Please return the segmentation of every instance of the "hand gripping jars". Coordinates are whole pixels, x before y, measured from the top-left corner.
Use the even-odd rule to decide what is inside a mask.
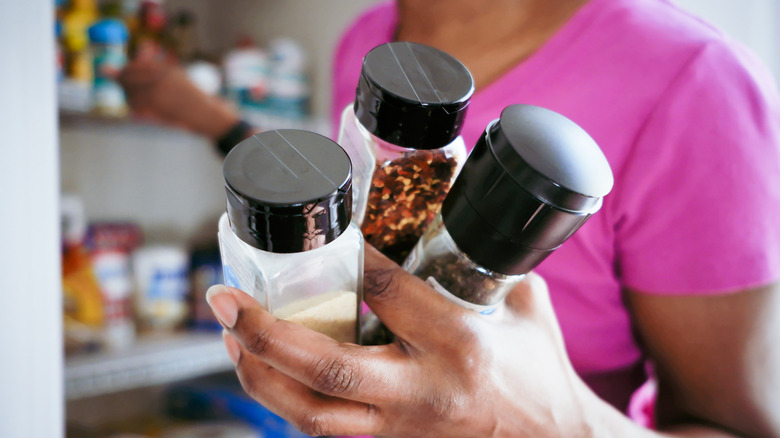
[[[280,318],[296,322],[343,342],[359,342],[360,304],[362,300],[363,242],[360,230],[351,220],[351,163],[344,150],[327,138],[311,132],[289,129],[262,132],[241,142],[225,157],[223,168],[227,199],[227,210],[220,219],[218,235],[226,285],[240,289],[252,295],[269,311]]]
[[[613,178],[609,164],[598,146],[586,132],[567,118],[550,110],[528,105],[511,105],[503,110],[499,119],[490,124],[472,152],[443,204],[442,211],[403,264],[406,270],[425,280],[441,293],[464,306],[483,313],[492,313],[507,294],[522,278],[569,238],[592,215],[602,206],[602,199],[612,188]]]
[[[348,152],[353,163],[354,219],[360,225],[366,240],[399,264],[419,239],[425,228],[436,215],[446,194],[466,157],[465,145],[459,134],[469,101],[474,89],[473,79],[464,65],[448,54],[428,46],[406,42],[395,42],[378,46],[365,55],[354,104],[344,109],[337,142]]]

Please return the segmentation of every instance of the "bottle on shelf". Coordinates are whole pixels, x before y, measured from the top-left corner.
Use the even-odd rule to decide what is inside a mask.
[[[189,274],[189,255],[186,249],[180,244],[161,243],[144,244],[132,252],[132,268],[136,286],[135,295],[135,308],[139,325],[142,331],[150,333],[169,333],[181,327],[189,314],[188,297],[190,291]]]
[[[98,21],[88,29],[93,66],[92,105],[93,111],[101,115],[118,116],[124,116],[127,112],[127,108],[123,89],[115,79],[117,75],[125,65],[127,61],[127,51],[128,31],[123,21],[115,18],[107,18]]]
[[[137,8],[137,19],[125,20],[129,24],[132,31],[132,37],[129,42],[129,53],[132,58],[141,50],[151,49],[159,53],[163,53],[166,57],[170,57],[169,46],[165,32],[166,26],[168,23],[168,17],[160,0],[144,0]]]
[[[71,0],[63,11],[61,20],[62,24],[62,38],[66,62],[66,76],[72,80],[86,85],[92,81],[92,68],[89,50],[88,28],[98,19],[99,14],[95,0]]]
[[[134,306],[134,285],[131,262],[131,255],[144,238],[139,225],[129,222],[91,222],[88,228],[86,240],[90,252],[93,265],[102,291],[105,319],[103,330],[104,348],[115,351],[127,349],[136,342],[136,314]]]
[[[309,108],[311,91],[309,84],[309,79],[306,73],[307,63],[307,56],[301,45],[291,38],[276,38],[270,42],[268,49],[270,64],[268,83],[268,113],[280,118],[292,120],[304,120],[311,114]]]
[[[104,302],[100,284],[85,241],[87,226],[87,220],[82,200],[77,195],[65,194],[60,201],[61,215],[62,257],[63,326],[65,351],[67,355],[80,352],[102,348],[102,331],[106,318]]]
[[[98,19],[99,15],[95,0],[71,0],[58,10],[59,20],[61,28],[60,41],[62,45],[63,67],[63,78],[58,83],[58,106],[63,109],[81,112],[88,112],[91,108],[91,94],[93,75],[92,59],[89,44],[88,28]]]
[[[267,51],[260,47],[248,36],[242,36],[238,41],[235,47],[228,51],[223,60],[224,77],[227,97],[237,106],[243,110],[264,111],[267,107],[267,103],[269,84],[270,60]]]

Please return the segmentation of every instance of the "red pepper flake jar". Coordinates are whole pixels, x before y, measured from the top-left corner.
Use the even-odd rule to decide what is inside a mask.
[[[474,87],[473,78],[465,66],[452,56],[429,46],[406,42],[395,42],[381,45],[371,50],[364,58],[354,104],[344,109],[337,142],[347,151],[353,164],[353,218],[360,226],[366,240],[394,261],[401,263],[439,212],[444,199],[467,156],[465,145],[459,134]]]

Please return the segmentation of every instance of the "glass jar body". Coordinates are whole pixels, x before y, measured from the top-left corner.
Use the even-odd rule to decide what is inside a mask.
[[[126,50],[123,43],[108,44],[104,43],[92,43],[91,49],[93,64],[93,80],[92,99],[93,109],[96,113],[112,116],[123,116],[127,111],[124,93],[120,84],[116,81],[115,76],[126,65]]]
[[[414,149],[391,144],[371,134],[357,119],[351,105],[344,109],[337,141],[349,154],[353,167],[353,218],[360,226],[366,240],[394,261],[401,263],[439,211],[445,197],[467,157],[465,144],[460,136],[444,147],[429,149]]]
[[[225,283],[229,286],[238,288],[251,295],[269,311],[277,317],[298,323],[325,334],[341,342],[359,343],[360,305],[362,301],[363,267],[363,240],[360,230],[354,222],[335,240],[317,249],[294,253],[274,253],[254,248],[237,237],[231,228],[227,214],[223,213],[220,219],[218,233]]]
[[[484,314],[493,313],[513,287],[521,281],[525,275],[508,275],[489,270],[476,263],[460,250],[448,232],[439,213],[407,258],[403,265],[404,269],[427,282],[436,290],[460,305]]]

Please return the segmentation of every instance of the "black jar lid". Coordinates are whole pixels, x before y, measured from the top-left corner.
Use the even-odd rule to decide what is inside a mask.
[[[562,115],[546,109],[529,105],[511,105],[503,110],[499,119],[489,126],[471,153],[443,204],[442,214],[446,228],[459,248],[475,262],[493,271],[509,275],[517,275],[529,272],[565,241],[594,213],[601,207],[602,199],[612,189],[613,177],[609,164],[597,144],[583,129]]]
[[[263,132],[246,139],[234,147],[224,160],[223,169],[227,199],[227,212],[232,230],[241,240],[258,249],[278,253],[292,253],[316,249],[336,239],[345,231],[351,220],[351,163],[345,151],[336,143],[321,135],[301,130],[284,129]]]
[[[451,55],[429,46],[408,42],[392,42],[375,47],[364,58],[354,106],[357,119],[368,131],[383,140],[395,145],[416,149],[433,149],[442,147],[452,142],[459,135],[474,86],[473,78],[465,66]]]

